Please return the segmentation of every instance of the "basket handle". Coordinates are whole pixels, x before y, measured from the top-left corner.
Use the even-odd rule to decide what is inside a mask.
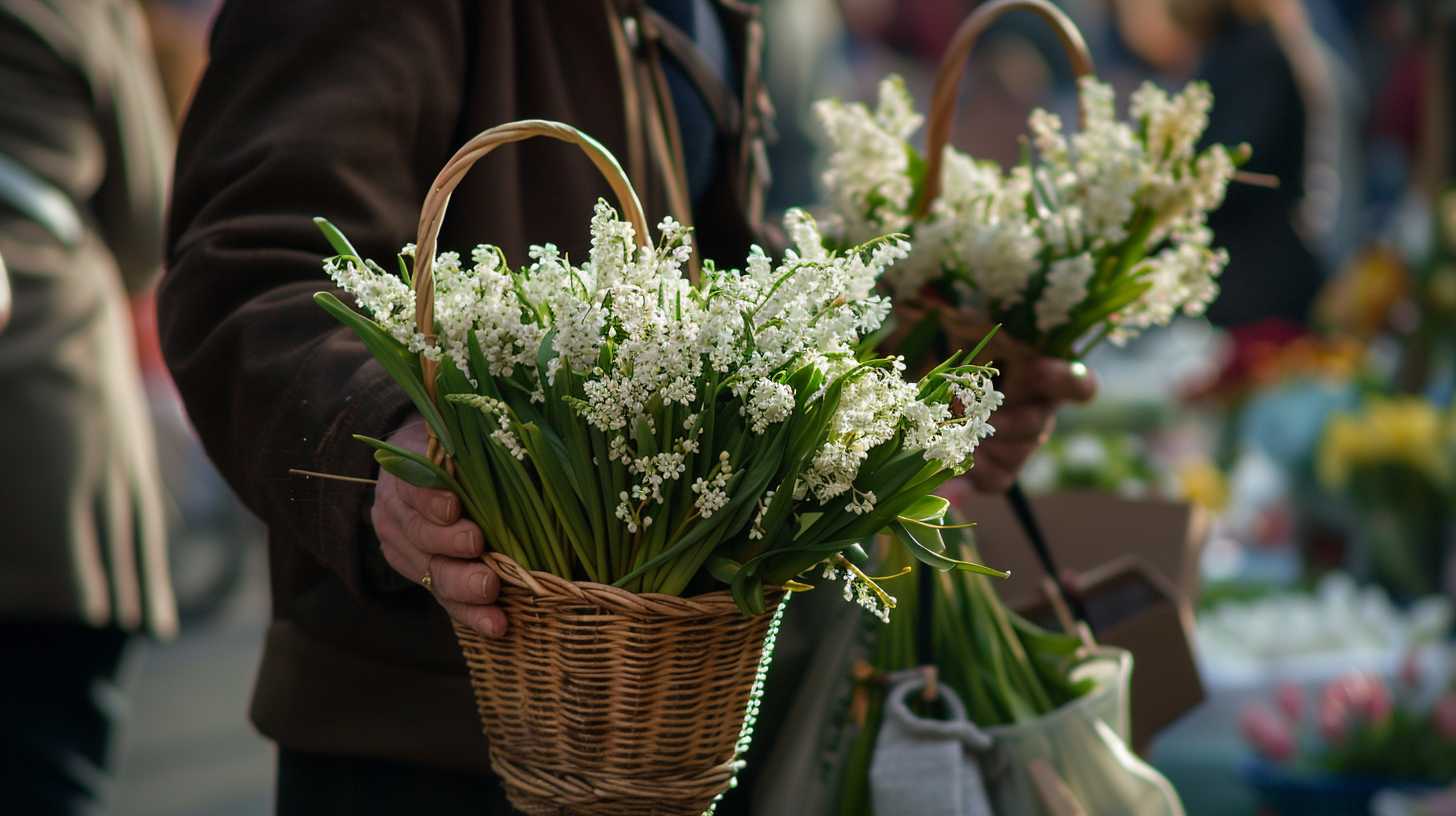
[[[1054,28],[1072,63],[1074,73],[1080,78],[1094,74],[1093,60],[1080,30],[1066,14],[1046,0],[993,0],[980,6],[967,17],[956,31],[937,71],[928,123],[925,187],[913,214],[916,219],[923,218],[941,193],[943,153],[949,137],[957,100],[958,86],[971,50],[981,35],[1002,16],[1011,11],[1024,10],[1035,13]]]
[[[463,145],[442,168],[429,188],[422,206],[417,233],[413,287],[415,295],[417,328],[430,344],[434,342],[434,295],[433,264],[439,232],[452,193],[475,163],[502,145],[537,137],[544,137],[574,144],[582,150],[609,184],[634,231],[639,246],[649,249],[652,245],[648,225],[640,202],[625,172],[607,148],[577,128],[555,121],[533,119],[506,123],[481,132]],[[422,354],[420,359],[424,384],[431,400],[438,401],[436,379],[437,363]],[[443,462],[444,453],[432,429],[427,426],[429,441],[428,453],[434,461]]]

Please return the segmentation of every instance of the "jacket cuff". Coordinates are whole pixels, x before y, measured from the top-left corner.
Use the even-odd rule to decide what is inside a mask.
[[[384,558],[370,516],[374,495],[373,488],[353,483],[319,479],[317,486],[316,539],[321,556],[340,576],[351,591],[363,596],[415,588],[413,583],[393,570]],[[415,409],[406,395],[378,363],[370,358],[350,380],[349,393],[315,450],[315,460],[323,472],[365,478],[378,478],[379,470],[370,447],[352,438],[352,434],[363,434],[384,440],[405,424]]]

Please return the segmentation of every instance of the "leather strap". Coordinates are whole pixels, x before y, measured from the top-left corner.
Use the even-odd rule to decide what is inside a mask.
[[[646,59],[639,63],[638,70],[639,80],[645,89],[644,94],[653,96],[655,104],[647,105],[648,137],[664,181],[669,209],[676,220],[689,227],[693,225],[692,201],[689,190],[680,127],[657,45],[659,38],[648,12],[639,21],[643,30],[643,49]],[[689,277],[694,282],[698,281],[701,262],[699,249],[692,254],[689,261]],[[691,239],[696,247],[700,245],[695,235]]]
[[[770,130],[774,112],[762,80],[762,27],[756,7],[731,0],[715,0],[726,22],[743,77],[743,94],[738,96],[697,47],[690,36],[638,0],[603,0],[622,82],[624,114],[628,119],[628,172],[642,190],[651,175],[660,177],[669,212],[685,225],[692,226],[692,205],[676,112],[661,65],[662,54],[671,55],[700,94],[726,143],[728,191],[755,232],[762,227],[764,192],[770,175],[763,135]],[[701,264],[698,252],[689,262],[689,275],[696,281]]]
[[[706,102],[721,134],[737,134],[740,127],[740,106],[732,88],[716,71],[691,37],[669,20],[650,8],[644,11],[644,17],[650,22],[647,30],[665,52],[677,62]]]
[[[756,225],[762,223],[766,187],[770,183],[771,177],[765,139],[770,138],[774,112],[767,90],[763,85],[762,66],[764,39],[762,24],[755,14],[747,18],[745,30],[743,97],[745,101],[744,119],[739,144],[738,166],[734,178],[737,194],[750,222]]]
[[[617,7],[613,0],[603,0],[614,54],[618,66],[623,98],[626,136],[628,144],[627,171],[634,184],[639,184],[645,179],[646,167],[646,151],[641,96],[633,67],[633,43],[630,43],[623,16],[617,12]]]
[[[692,209],[675,110],[660,63],[655,24],[641,0],[603,0],[614,53],[621,79],[628,146],[628,174],[634,185],[645,190],[650,176],[657,175],[661,180],[668,212],[687,227],[693,226]],[[700,268],[699,252],[695,251],[689,261],[689,277],[696,282]]]

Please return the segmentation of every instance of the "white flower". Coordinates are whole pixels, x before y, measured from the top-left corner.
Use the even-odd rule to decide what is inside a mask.
[[[909,177],[909,155],[904,141],[920,126],[921,117],[916,114],[908,91],[900,77],[889,76],[880,84],[878,107],[873,114],[862,104],[845,104],[831,99],[815,103],[814,111],[831,145],[830,162],[822,177],[828,195],[841,219],[843,238],[850,243],[859,243],[878,235],[901,230],[910,223],[908,213],[913,186]]]
[[[1066,139],[1062,131],[1062,123],[1060,117],[1041,109],[1035,109],[1029,118],[1029,128],[1032,134],[1032,143],[1038,152],[1044,159],[1054,162],[1065,162],[1068,148]]]
[[[1198,227],[1175,234],[1170,245],[1153,256],[1143,261],[1140,267],[1142,277],[1149,285],[1148,292],[1119,316],[1118,329],[1110,336],[1114,342],[1123,343],[1139,330],[1154,326],[1166,325],[1179,312],[1192,316],[1199,316],[1218,293],[1217,279],[1228,260],[1226,250],[1210,248],[1211,232],[1205,227]]]
[[[776,424],[788,418],[795,407],[795,393],[789,385],[762,378],[755,383],[745,409],[751,420],[751,427],[754,433],[763,433],[769,425]]]
[[[733,474],[729,453],[724,451],[720,453],[718,466],[709,478],[698,478],[691,487],[692,491],[697,494],[694,505],[703,518],[709,518],[728,503],[729,499],[726,489]]]
[[[1118,120],[1113,88],[1090,77],[1078,80],[1081,126],[1069,134],[1058,116],[1036,109],[1028,120],[1032,159],[1007,171],[945,147],[940,193],[925,219],[912,224],[903,217],[910,205],[910,135],[919,124],[901,82],[887,79],[877,111],[835,102],[821,103],[818,110],[830,134],[831,152],[826,180],[834,216],[847,241],[890,229],[912,232],[914,249],[885,276],[898,296],[915,296],[931,281],[948,284],[965,306],[984,312],[992,322],[1018,319],[1013,312],[1030,296],[1038,334],[1061,328],[1080,303],[1101,304],[1125,289],[1131,274],[1152,281],[1147,293],[1111,319],[1114,339],[1126,339],[1142,328],[1162,323],[1179,310],[1198,313],[1214,294],[1223,256],[1203,241],[1180,249],[1222,202],[1235,167],[1231,152],[1219,145],[1197,152],[1197,144],[1207,126],[1212,97],[1206,85],[1194,82],[1173,96],[1148,83],[1131,95],[1132,123]],[[1090,273],[1087,263],[1116,272],[1102,277]],[[1141,267],[1134,264],[1145,252],[1151,255]]]
[[[398,277],[361,268],[351,260],[329,259],[324,262],[324,270],[340,288],[352,295],[359,306],[363,309],[394,338],[417,353],[422,350],[423,338],[417,339],[414,291]]]
[[[1132,96],[1130,113],[1141,122],[1146,131],[1146,145],[1155,160],[1161,162],[1186,161],[1192,154],[1198,138],[1206,128],[1213,99],[1207,85],[1200,82],[1191,83],[1182,92],[1171,98],[1150,82],[1145,82]]]
[[[743,536],[765,538],[768,506],[781,490],[798,502],[864,515],[878,508],[881,496],[855,482],[872,451],[892,440],[948,468],[965,468],[976,443],[990,432],[988,418],[999,398],[986,377],[967,368],[948,375],[935,400],[921,399],[922,385],[904,381],[902,360],[858,364],[860,339],[881,327],[890,305],[875,287],[881,275],[910,254],[907,241],[884,237],[844,253],[829,252],[816,222],[801,210],[787,213],[784,226],[795,244],[778,263],[754,246],[741,272],[705,265],[700,283],[691,283],[682,270],[691,252],[688,231],[670,218],[659,224],[656,247],[638,247],[634,229],[601,201],[591,219],[591,249],[584,264],[573,264],[551,243],[530,248],[530,266],[512,272],[498,247],[476,246],[466,267],[457,253],[441,252],[433,259],[436,329],[433,342],[415,329],[413,292],[399,277],[338,258],[325,264],[331,275],[390,333],[412,351],[451,361],[480,393],[449,394],[450,401],[481,411],[483,435],[511,457],[534,466],[519,431],[527,421],[553,423],[551,400],[565,398],[571,411],[606,443],[605,457],[593,452],[592,461],[623,474],[612,513],[632,535],[680,511],[669,496],[687,494],[699,519],[715,518],[732,500],[729,488],[744,481],[727,449],[706,463],[699,450],[718,441],[703,427],[713,416],[722,428],[724,401],[743,416],[747,431],[759,438],[827,397],[829,383],[844,378],[833,412],[822,412],[828,436],[790,484],[768,484],[753,500],[757,512]],[[952,198],[1012,219],[1026,180],[1002,182],[998,171],[971,167],[980,180],[957,188]],[[891,87],[885,100],[883,122],[900,129],[915,127]],[[526,395],[542,414],[525,421],[512,413]],[[951,416],[951,396],[967,407],[965,417]]]
[[[933,207],[927,223],[917,231],[919,251],[951,260],[951,265],[964,270],[967,282],[977,293],[1001,307],[1019,304],[1038,265],[1042,244],[1026,210],[1026,200],[1031,191],[1031,178],[1021,167],[1005,175],[992,163],[979,163],[948,147],[945,156],[944,191]]]
[[[1035,304],[1036,324],[1039,331],[1048,332],[1065,324],[1076,306],[1080,304],[1087,294],[1087,284],[1095,271],[1091,254],[1083,253],[1072,257],[1053,262],[1048,273],[1046,287]]]

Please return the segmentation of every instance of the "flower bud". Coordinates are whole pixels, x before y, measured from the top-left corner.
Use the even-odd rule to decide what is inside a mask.
[[[1349,710],[1343,699],[1335,697],[1326,697],[1321,702],[1317,718],[1320,732],[1325,741],[1333,745],[1337,745],[1343,742],[1349,729]]]
[[[1264,757],[1277,762],[1283,762],[1293,757],[1295,750],[1295,741],[1291,731],[1284,719],[1267,707],[1259,704],[1253,704],[1245,708],[1240,714],[1240,727],[1245,738]]]
[[[1404,655],[1398,674],[1399,680],[1403,687],[1409,690],[1414,690],[1420,687],[1422,679],[1422,672],[1418,652],[1411,650]]]
[[[1442,738],[1448,741],[1456,742],[1456,692],[1448,692],[1439,699],[1432,708],[1432,721],[1436,731]]]
[[[1276,699],[1279,709],[1290,724],[1298,723],[1302,719],[1305,705],[1305,694],[1303,688],[1293,682],[1285,682],[1280,685],[1276,693]]]

